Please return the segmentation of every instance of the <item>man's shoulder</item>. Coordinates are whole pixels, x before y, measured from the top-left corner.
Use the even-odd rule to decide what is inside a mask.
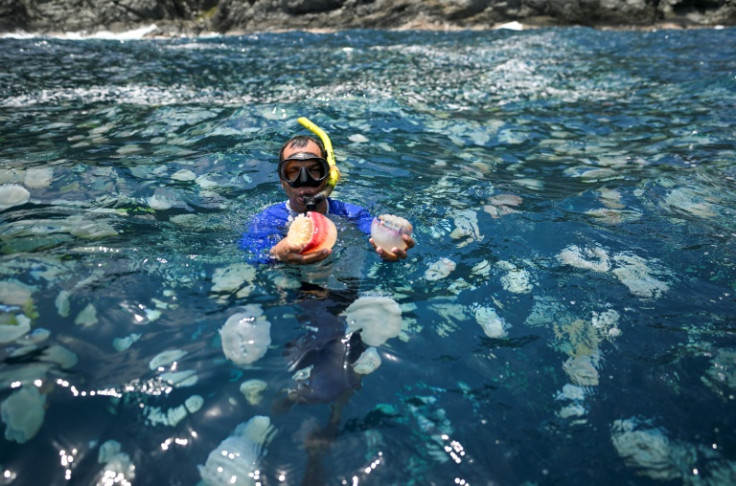
[[[328,198],[329,208],[330,213],[342,216],[347,216],[349,217],[359,215],[362,213],[367,213],[367,210],[361,206],[354,204],[341,201],[336,199]]]
[[[289,212],[285,202],[280,202],[267,206],[263,208],[256,214],[255,218],[288,218]]]

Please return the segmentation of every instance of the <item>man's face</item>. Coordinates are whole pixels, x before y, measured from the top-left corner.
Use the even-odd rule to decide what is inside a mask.
[[[282,180],[281,184],[289,199],[291,208],[293,210],[300,213],[307,210],[304,200],[304,196],[313,196],[322,191],[325,187],[327,183],[327,178],[316,187],[303,186],[295,188],[290,186],[287,182]],[[298,152],[314,154],[316,158],[321,158],[321,151],[319,147],[316,143],[310,141],[306,146],[298,148],[292,146],[288,146],[284,149],[283,156],[283,160]],[[303,167],[308,171],[317,169],[319,162],[308,160],[300,161],[294,160],[289,162],[289,169],[298,172],[299,168]],[[327,203],[323,203],[317,208],[322,212],[322,208]]]

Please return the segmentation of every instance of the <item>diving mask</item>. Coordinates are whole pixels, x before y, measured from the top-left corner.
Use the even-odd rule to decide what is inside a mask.
[[[302,187],[319,187],[329,174],[329,163],[323,158],[311,153],[302,152],[298,152],[280,161],[278,167],[278,172],[280,179],[286,182],[293,188]]]

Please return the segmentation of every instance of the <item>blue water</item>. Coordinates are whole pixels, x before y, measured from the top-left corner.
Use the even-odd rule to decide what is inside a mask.
[[[733,484],[736,480],[736,273],[736,29],[620,32],[567,28],[521,31],[292,33],[171,40],[72,40],[44,38],[0,39],[0,185],[24,188],[28,194],[0,211],[0,323],[6,331],[29,325],[28,333],[3,339],[0,378],[4,436],[0,441],[2,484],[196,484],[210,452],[252,416],[267,416],[275,432],[254,454],[257,473],[246,481],[264,484]],[[236,242],[250,218],[266,205],[284,200],[273,163],[281,143],[301,130],[296,118],[307,116],[331,135],[343,177],[333,196],[379,213],[394,213],[412,221],[417,245],[401,263],[382,263],[359,233],[344,225],[333,255],[325,264],[305,269],[271,266],[247,267]],[[322,326],[342,332],[345,309],[359,297],[388,296],[401,306],[402,333],[376,348],[383,363],[338,400],[283,406],[284,391],[295,385],[287,354]],[[271,343],[264,356],[249,366],[237,366],[224,356],[218,330],[246,306],[258,306],[270,324]],[[28,398],[31,432],[9,433],[9,422],[28,416],[8,410],[21,397]],[[266,382],[260,401],[249,402],[238,387],[249,378]],[[233,287],[218,287],[217,275],[229,268],[241,277]],[[163,351],[180,351],[173,360],[151,361]],[[446,271],[442,279],[429,271],[436,264]],[[168,381],[165,372],[188,372]],[[202,406],[181,407],[191,397]]]

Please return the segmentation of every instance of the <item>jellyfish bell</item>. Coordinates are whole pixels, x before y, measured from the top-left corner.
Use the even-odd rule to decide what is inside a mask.
[[[404,251],[408,246],[402,237],[404,235],[411,236],[413,229],[411,223],[407,220],[398,216],[388,214],[384,214],[373,219],[371,226],[371,236],[376,246],[381,248],[392,255],[391,249],[396,248]]]
[[[275,433],[275,430],[267,416],[255,416],[247,422],[239,424],[230,436],[225,439],[209,454],[205,464],[197,466],[204,485],[223,485],[227,484],[242,485],[253,485],[253,475],[258,470],[260,458],[264,455],[266,446]]]
[[[389,339],[400,335],[402,320],[401,315],[402,311],[398,303],[389,296],[364,296],[355,300],[344,312],[346,318],[348,332],[360,331],[362,341],[369,346],[381,346]]]
[[[301,247],[301,254],[307,254],[326,249],[331,249],[335,244],[337,237],[337,230],[333,222],[320,213],[313,211],[309,211],[305,214],[297,215],[291,224],[288,231],[286,238],[289,242],[295,246]]]
[[[230,317],[219,331],[222,345],[223,352],[228,359],[239,366],[248,365],[263,357],[271,343],[270,330],[270,323],[265,317],[260,307],[256,305],[245,306],[244,312],[237,313]]]

